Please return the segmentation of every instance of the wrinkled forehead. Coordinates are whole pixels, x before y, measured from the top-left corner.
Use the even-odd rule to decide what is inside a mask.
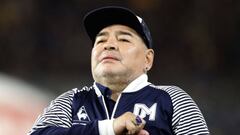
[[[98,32],[98,34],[104,32],[112,32],[110,31],[115,32],[120,32],[118,31],[123,32],[128,32],[136,35],[140,37],[141,38],[139,34],[132,28],[128,26],[120,24],[112,24],[114,25],[107,26],[102,29]]]
[[[104,35],[108,35],[112,33],[119,35],[128,35],[134,37],[138,37],[140,41],[141,40],[143,41],[142,37],[132,28],[128,26],[120,24],[112,24],[114,25],[107,26],[100,30],[96,36],[95,41],[97,37]]]

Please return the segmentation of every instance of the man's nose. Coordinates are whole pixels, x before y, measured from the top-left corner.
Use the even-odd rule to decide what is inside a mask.
[[[109,46],[105,46],[104,49],[107,50],[116,50],[118,49],[114,46],[113,46],[107,45]]]
[[[109,40],[111,41],[106,42],[104,48],[106,50],[117,50],[118,48],[116,41],[115,41]]]

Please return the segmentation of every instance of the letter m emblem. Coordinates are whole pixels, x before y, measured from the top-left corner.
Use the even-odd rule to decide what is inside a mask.
[[[154,103],[149,109],[145,104],[138,103],[136,104],[135,104],[133,113],[136,115],[141,116],[139,117],[144,118],[148,115],[149,115],[149,121],[155,121],[156,112],[157,104],[158,103]]]

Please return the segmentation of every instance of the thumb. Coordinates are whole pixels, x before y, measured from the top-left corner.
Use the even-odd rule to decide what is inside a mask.
[[[138,135],[149,135],[149,132],[143,129],[139,131]]]

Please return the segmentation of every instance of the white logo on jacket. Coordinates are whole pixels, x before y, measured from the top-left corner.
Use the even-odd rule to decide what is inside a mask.
[[[156,113],[157,103],[154,103],[149,109],[145,104],[139,103],[138,103],[134,105],[134,109],[133,113],[136,115],[141,116],[139,117],[144,118],[148,115],[149,115],[149,121],[155,121]]]
[[[78,111],[77,115],[80,122],[84,122],[85,123],[90,121],[90,119],[84,106],[83,106],[79,109],[79,113]]]

